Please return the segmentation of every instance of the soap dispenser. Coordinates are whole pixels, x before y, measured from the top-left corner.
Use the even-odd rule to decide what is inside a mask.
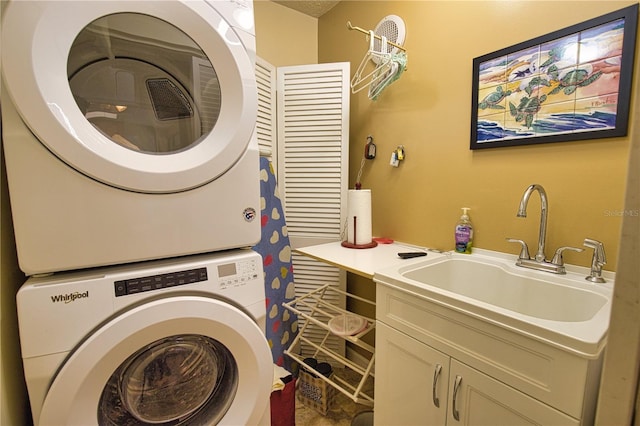
[[[468,212],[471,208],[464,207],[462,209],[463,213],[460,218],[455,227],[455,251],[458,253],[464,253],[469,254],[472,252],[473,232],[473,227]]]

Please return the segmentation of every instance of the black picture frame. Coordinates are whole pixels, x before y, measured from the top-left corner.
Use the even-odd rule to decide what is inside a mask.
[[[638,3],[589,20],[473,59],[470,150],[626,136],[628,128],[629,110],[634,63],[638,13]]]

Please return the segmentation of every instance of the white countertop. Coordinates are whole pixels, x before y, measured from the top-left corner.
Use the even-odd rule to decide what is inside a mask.
[[[378,243],[377,247],[369,248],[347,248],[342,246],[340,241],[293,249],[296,252],[305,255],[367,278],[372,279],[375,271],[387,267],[408,261],[397,256],[399,252],[429,252],[426,248],[418,247],[403,243],[395,242],[388,244]]]

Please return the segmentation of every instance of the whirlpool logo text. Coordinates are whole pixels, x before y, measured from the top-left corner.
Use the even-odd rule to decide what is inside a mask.
[[[84,292],[77,292],[59,295],[51,296],[52,303],[65,303],[65,304],[73,302],[79,299],[89,298],[89,293],[88,290]]]

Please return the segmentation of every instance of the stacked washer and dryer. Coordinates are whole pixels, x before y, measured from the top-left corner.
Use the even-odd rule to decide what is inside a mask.
[[[259,148],[254,134],[258,96],[254,74],[255,38],[252,0],[126,1],[113,0],[82,2],[11,0],[4,5],[2,27],[2,129],[11,205],[20,268],[29,276],[17,295],[22,358],[35,425],[141,425],[268,424],[273,368],[271,353],[263,331],[266,316],[262,260],[250,247],[260,239]]]

